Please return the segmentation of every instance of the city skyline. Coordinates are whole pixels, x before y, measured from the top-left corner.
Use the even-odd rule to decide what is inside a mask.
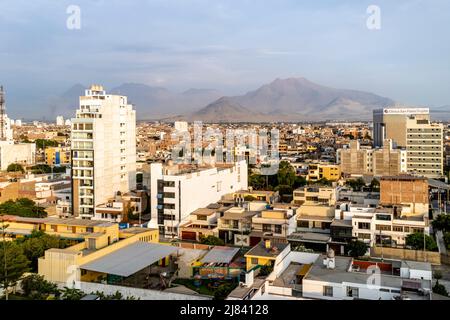
[[[57,115],[59,106],[51,102],[76,83],[102,83],[109,89],[123,83],[132,82],[167,88],[179,92],[192,88],[210,88],[219,90],[226,95],[243,94],[277,78],[303,77],[330,87],[369,91],[407,104],[438,107],[450,104],[450,93],[445,88],[450,79],[450,66],[446,56],[449,46],[446,17],[450,4],[444,1],[434,1],[432,7],[425,1],[376,1],[334,1],[318,4],[295,1],[272,2],[263,4],[252,1],[231,4],[221,1],[184,1],[128,1],[81,1],[77,3],[81,12],[81,28],[77,30],[66,29],[69,1],[54,2],[40,1],[31,3],[2,1],[5,6],[0,12],[0,33],[4,41],[0,44],[2,81],[7,93],[8,114],[13,118],[40,118],[53,108]],[[381,11],[381,30],[371,30],[366,27],[367,9],[371,5],[378,5]],[[49,13],[45,16],[35,15],[40,11]]]

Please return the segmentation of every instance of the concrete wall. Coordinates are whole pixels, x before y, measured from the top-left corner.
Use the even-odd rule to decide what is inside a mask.
[[[416,250],[412,250],[397,248],[377,247],[373,247],[369,250],[371,251],[371,256],[381,257],[381,253],[383,253],[383,257],[389,259],[408,260],[424,262],[428,262],[434,265],[441,265],[441,256],[439,252],[434,252],[426,251],[425,256],[423,251]]]
[[[125,297],[133,297],[138,298],[141,300],[210,300],[213,298],[200,295],[191,295],[175,293],[166,292],[157,290],[152,290],[118,286],[109,285],[94,283],[83,282],[79,282],[75,285],[81,290],[86,293],[96,292],[97,291],[102,292],[105,294],[113,294],[118,291]]]

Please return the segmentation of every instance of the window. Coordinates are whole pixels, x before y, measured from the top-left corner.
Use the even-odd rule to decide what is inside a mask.
[[[393,231],[396,232],[403,232],[403,227],[401,226],[393,226]]]
[[[355,287],[347,287],[347,297],[349,297],[358,298],[359,296],[359,289]]]
[[[253,265],[257,265],[258,263],[258,259],[256,258],[251,258],[251,264]]]
[[[360,222],[358,224],[358,229],[364,229],[369,230],[370,228],[370,223]]]
[[[164,192],[164,197],[167,198],[175,198],[175,193],[171,192]]]
[[[282,226],[280,225],[275,225],[275,233],[277,234],[281,234],[282,232]]]
[[[387,225],[376,225],[376,230],[381,231],[391,231],[391,226]]]
[[[367,233],[358,233],[358,238],[361,239],[370,239],[371,237],[371,235]]]
[[[298,227],[303,228],[309,228],[309,221],[305,221],[301,220],[297,222]]]
[[[263,232],[270,232],[272,231],[271,226],[270,224],[263,224]]]
[[[164,181],[164,187],[175,187],[175,181]]]
[[[331,286],[324,286],[323,289],[323,296],[333,297],[333,287]]]
[[[377,220],[385,221],[389,221],[391,220],[391,216],[386,214],[377,214],[376,217]]]

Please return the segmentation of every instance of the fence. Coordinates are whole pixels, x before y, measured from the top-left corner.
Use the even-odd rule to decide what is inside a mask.
[[[441,253],[437,252],[426,251],[397,248],[375,246],[370,249],[371,253],[371,256],[379,257],[383,256],[384,258],[391,259],[408,260],[424,262],[428,262],[434,265],[441,265]]]

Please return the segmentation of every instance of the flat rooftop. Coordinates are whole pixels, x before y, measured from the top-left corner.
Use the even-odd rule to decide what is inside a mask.
[[[217,209],[205,208],[199,208],[192,212],[191,215],[195,215],[208,216],[212,215],[217,212]]]
[[[261,241],[247,252],[244,256],[255,256],[273,258],[275,258],[290,244],[286,243],[271,243],[271,245],[270,249],[266,248],[265,246],[265,242]]]
[[[45,218],[45,219],[44,223],[49,224],[66,225],[75,226],[98,227],[108,227],[114,225],[113,223],[97,220],[78,219],[72,218]]]

